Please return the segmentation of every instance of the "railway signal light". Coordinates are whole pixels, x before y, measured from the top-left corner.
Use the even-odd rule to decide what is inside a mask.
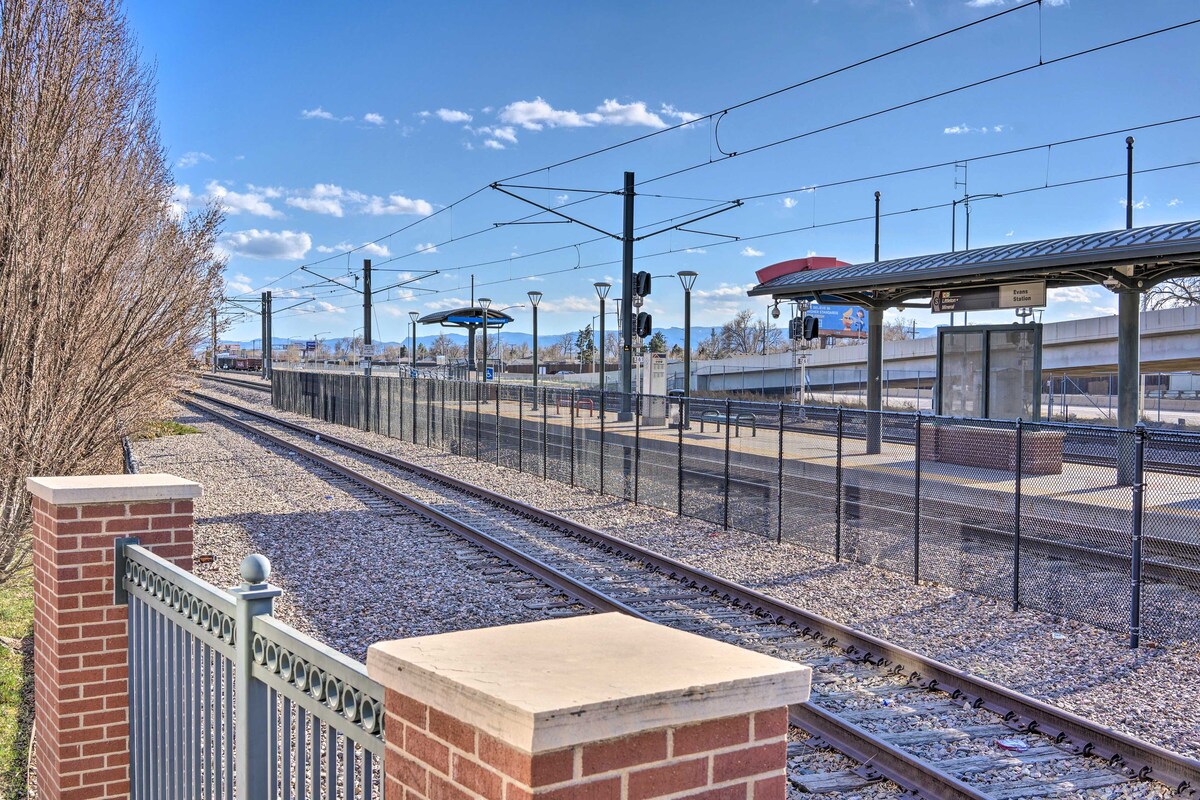
[[[819,336],[819,319],[815,316],[805,316],[803,319],[803,338],[806,340],[813,340]]]
[[[636,335],[643,338],[650,337],[652,330],[652,315],[646,312],[639,312],[636,317],[635,330]]]
[[[646,271],[638,271],[634,277],[634,294],[644,298],[650,295],[651,291],[651,274]]]

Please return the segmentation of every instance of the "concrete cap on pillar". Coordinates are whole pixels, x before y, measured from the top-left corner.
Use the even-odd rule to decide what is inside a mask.
[[[368,674],[386,687],[472,725],[525,752],[538,753],[642,731],[782,707],[809,699],[811,668],[620,614],[611,613],[504,626],[378,643],[368,649]]]
[[[161,500],[190,499],[201,496],[202,488],[199,483],[167,474],[126,474],[79,476],[27,477],[26,487],[30,493],[54,505],[78,505]]]

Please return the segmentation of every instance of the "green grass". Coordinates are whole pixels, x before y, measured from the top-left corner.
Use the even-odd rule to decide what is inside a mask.
[[[155,421],[149,425],[146,430],[136,437],[138,439],[150,439],[168,436],[194,434],[200,432],[198,428],[171,420]]]
[[[27,758],[33,713],[32,637],[33,611],[32,570],[28,570],[0,585],[0,696],[0,798],[15,800],[26,797]]]

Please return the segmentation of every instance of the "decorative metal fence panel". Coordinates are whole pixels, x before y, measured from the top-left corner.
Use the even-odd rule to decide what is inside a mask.
[[[131,796],[136,800],[263,798],[293,800],[334,798],[370,800],[383,797],[383,688],[365,674],[365,667],[271,617],[271,602],[280,591],[266,583],[266,570],[229,594],[143,549],[132,539],[117,540],[118,597],[129,605],[129,653]]]
[[[505,384],[374,377],[369,382],[385,385],[392,419],[421,420],[416,428],[390,426],[392,436],[703,520],[712,525],[796,544],[845,560],[875,565],[921,581],[934,581],[1115,630],[1129,630],[1132,638],[1200,637],[1200,435],[1185,432],[942,417],[905,412],[880,412],[703,397],[651,397],[590,389],[532,388]],[[330,411],[354,402],[368,380],[360,376],[319,376],[278,370],[273,373],[273,400],[278,408],[337,422]],[[390,428],[365,418],[359,426],[382,431]]]

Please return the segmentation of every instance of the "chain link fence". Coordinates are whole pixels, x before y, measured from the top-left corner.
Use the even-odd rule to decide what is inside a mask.
[[[989,420],[709,398],[654,397],[593,390],[275,370],[271,394],[276,407],[696,518],[723,529],[735,529],[817,550],[834,558],[869,564],[922,581],[941,583],[1129,634],[1132,642],[1200,637],[1200,434],[1071,424]]]

